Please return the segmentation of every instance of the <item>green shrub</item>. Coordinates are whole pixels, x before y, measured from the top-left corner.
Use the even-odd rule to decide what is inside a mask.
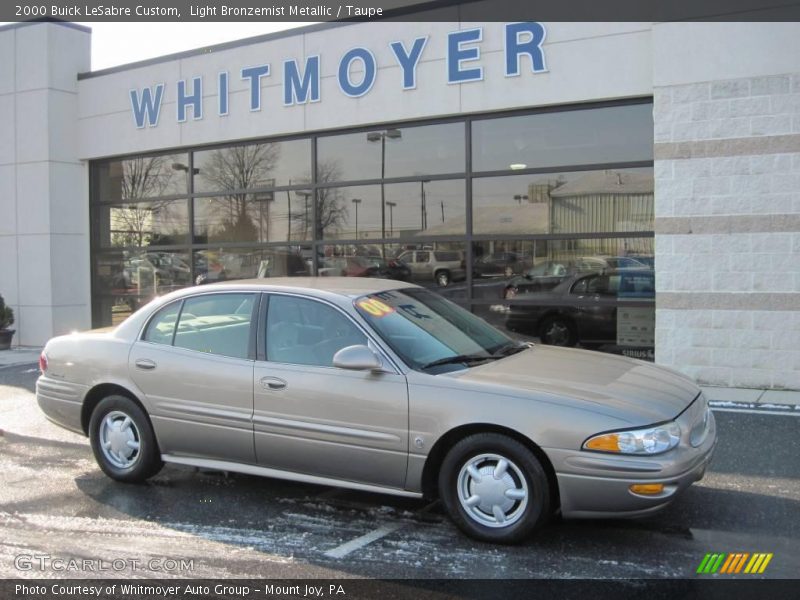
[[[6,306],[2,296],[0,296],[0,330],[5,329],[11,326],[14,322],[14,315],[13,311],[10,307]]]

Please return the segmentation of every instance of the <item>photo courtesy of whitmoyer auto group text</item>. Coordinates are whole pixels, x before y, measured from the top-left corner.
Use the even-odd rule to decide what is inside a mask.
[[[495,599],[800,600],[800,0],[316,0],[9,0],[0,4],[0,600],[472,600]]]

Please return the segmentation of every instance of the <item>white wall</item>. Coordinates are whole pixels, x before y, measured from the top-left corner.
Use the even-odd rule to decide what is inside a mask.
[[[0,28],[0,113],[7,116],[0,132],[0,292],[16,314],[14,344],[40,345],[53,335],[90,326],[90,314],[87,167],[77,157],[77,74],[90,66],[90,35],[87,31],[61,25],[41,23]]]
[[[355,24],[216,51],[85,79],[79,82],[79,124],[80,156],[85,159],[150,150],[434,116],[647,95],[652,94],[651,25],[647,23],[546,23],[547,37],[544,46],[548,73],[532,74],[525,59],[520,77],[504,77],[503,23],[376,23]],[[484,81],[447,85],[446,33],[483,25],[480,63],[484,69]],[[285,59],[298,59],[321,54],[321,102],[284,108],[282,92],[282,66]],[[341,94],[335,76],[341,56],[355,45],[368,47],[377,58],[378,74],[373,90],[356,100]],[[128,91],[158,84],[166,83],[164,103],[158,127],[135,128]],[[402,90],[400,70],[388,45],[395,40],[410,42],[422,34],[430,36],[418,68],[417,89]],[[176,81],[202,75],[204,82],[204,119],[180,124],[176,119]],[[269,63],[272,75],[262,80],[262,111],[249,111],[247,83],[238,76],[241,67]],[[216,77],[223,69],[230,72],[230,115],[221,117],[216,114]]]
[[[673,23],[654,26],[654,79],[657,308],[656,321],[656,360],[687,372],[704,383],[738,387],[800,389],[800,353],[797,342],[800,332],[800,23]]]

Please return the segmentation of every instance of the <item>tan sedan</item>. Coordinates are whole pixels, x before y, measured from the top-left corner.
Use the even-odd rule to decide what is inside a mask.
[[[505,543],[523,540],[558,511],[565,517],[637,516],[661,509],[703,475],[716,443],[715,421],[699,388],[681,374],[643,362],[592,352],[522,344],[436,294],[414,285],[375,279],[323,277],[240,281],[185,289],[152,301],[110,332],[75,334],[52,339],[42,353],[36,399],[52,421],[88,436],[101,470],[118,481],[139,482],[155,475],[166,462],[414,497],[439,496],[456,524],[474,538]]]

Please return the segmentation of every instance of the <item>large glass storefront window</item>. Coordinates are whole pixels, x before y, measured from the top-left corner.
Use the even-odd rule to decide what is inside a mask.
[[[328,187],[319,189],[317,199],[317,213],[319,221],[319,238],[324,239],[347,239],[356,241],[398,238],[412,241],[421,237],[447,235],[465,236],[466,232],[466,192],[464,180],[422,180],[413,182],[345,187]]]
[[[473,181],[473,233],[478,234],[511,235],[592,233],[649,231],[653,229],[654,181],[652,168],[638,169],[616,169],[478,178]]]
[[[472,126],[472,142],[473,170],[480,171],[522,170],[528,168],[548,168],[569,165],[612,164],[653,160],[653,135],[652,104],[638,104],[559,112],[550,112],[475,121]]]
[[[517,338],[559,345],[575,345],[644,357],[652,356],[654,300],[653,245],[653,142],[652,103],[645,101],[444,119],[436,123],[386,124],[356,130],[99,161],[91,165],[93,316],[95,326],[116,324],[152,297],[186,286],[238,279],[313,275],[385,278],[416,283],[467,307]]]
[[[304,240],[310,240],[312,235],[311,190],[285,190],[279,191],[228,194],[224,196],[194,198],[194,242],[200,244],[226,242],[284,242]]]
[[[309,183],[311,178],[311,140],[299,140],[243,145],[194,152],[193,172],[194,192],[218,192],[280,186],[289,186],[300,183]]]
[[[379,128],[363,132],[319,137],[317,144],[318,152],[317,179],[320,183],[429,175],[440,174],[461,173],[465,172],[465,128],[463,122],[422,126]]]

